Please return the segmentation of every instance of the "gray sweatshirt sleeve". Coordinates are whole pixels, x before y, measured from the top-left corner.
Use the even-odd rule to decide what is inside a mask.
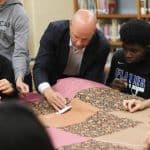
[[[14,52],[12,57],[12,61],[15,75],[15,79],[16,79],[20,76],[24,78],[25,74],[27,74],[29,71],[29,55],[28,46],[29,28],[29,21],[27,16],[24,11],[23,7],[18,7],[16,6],[14,10],[15,11],[14,22],[14,35],[15,33],[14,40],[15,45],[14,48]]]

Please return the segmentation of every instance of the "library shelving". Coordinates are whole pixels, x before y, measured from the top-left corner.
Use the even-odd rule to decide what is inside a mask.
[[[121,43],[119,40],[119,31],[121,24],[122,24],[128,20],[131,19],[135,18],[142,19],[147,19],[147,21],[150,17],[150,0],[74,0],[74,9],[75,11],[81,8],[85,8],[91,10],[96,13],[100,29],[103,31],[106,37],[110,42],[111,45],[113,46],[117,46],[117,47],[121,45]]]

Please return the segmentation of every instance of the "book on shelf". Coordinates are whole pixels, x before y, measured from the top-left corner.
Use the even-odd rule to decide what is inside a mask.
[[[87,5],[88,9],[94,12],[96,12],[96,0],[87,0]]]
[[[79,10],[81,8],[82,9],[86,9],[90,10],[94,12],[96,12],[96,0],[78,0],[78,4]]]
[[[147,14],[147,8],[148,10],[147,5],[147,0],[140,0],[141,5],[140,3],[141,7],[141,14],[143,15]]]
[[[111,39],[112,41],[116,41],[120,39],[119,32],[120,28],[120,24],[119,24],[117,19],[112,19],[111,32]]]
[[[117,7],[117,0],[98,0],[98,13],[101,14],[112,14],[116,13]]]
[[[109,0],[108,5],[108,10],[109,14],[113,14],[116,13],[117,7],[117,1],[115,0]]]
[[[87,9],[87,0],[78,0],[78,4],[79,10],[80,8]]]
[[[147,0],[147,11],[149,15],[150,13],[150,0]]]
[[[113,41],[118,41],[120,38],[119,32],[121,24],[117,19],[114,19],[110,20],[110,22],[106,22],[101,20],[99,22],[100,26],[99,24],[100,28],[104,34],[107,39]]]
[[[141,15],[150,14],[150,0],[140,0],[141,11]]]

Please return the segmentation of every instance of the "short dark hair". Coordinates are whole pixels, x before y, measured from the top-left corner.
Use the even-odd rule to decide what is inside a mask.
[[[133,19],[128,21],[124,24],[123,24],[120,30],[120,37],[121,41],[127,44],[137,44],[141,46],[145,47],[149,45],[150,45],[150,24],[147,22],[143,20],[137,19]]]
[[[0,149],[3,150],[52,150],[54,149],[49,137],[44,126],[41,123],[33,112],[24,104],[19,102],[13,102],[4,102],[0,103]]]

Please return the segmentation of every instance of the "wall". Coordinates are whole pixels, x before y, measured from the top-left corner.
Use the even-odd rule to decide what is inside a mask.
[[[35,57],[37,53],[39,46],[39,42],[41,37],[49,23],[51,21],[63,19],[70,19],[74,12],[73,0],[23,0],[24,6],[26,10],[30,20],[30,37],[29,44],[31,57]]]

